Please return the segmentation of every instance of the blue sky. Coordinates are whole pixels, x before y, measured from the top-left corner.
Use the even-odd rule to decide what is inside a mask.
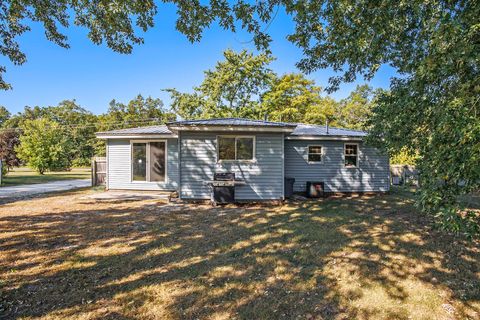
[[[19,39],[21,48],[27,55],[28,62],[21,66],[13,66],[4,56],[0,57],[0,64],[7,66],[6,81],[13,85],[13,90],[0,92],[0,103],[13,113],[23,110],[23,106],[40,106],[55,105],[65,99],[76,99],[79,104],[96,114],[104,113],[108,107],[108,102],[115,98],[117,101],[127,102],[138,94],[161,98],[168,108],[170,99],[168,94],[160,90],[166,88],[176,88],[181,91],[188,91],[203,80],[203,71],[214,67],[215,63],[222,58],[222,52],[228,48],[236,50],[246,49],[255,50],[250,36],[244,32],[235,34],[227,32],[216,26],[206,30],[201,42],[191,44],[184,35],[175,30],[175,8],[171,5],[160,5],[156,20],[155,27],[144,34],[145,44],[136,47],[131,55],[124,55],[113,52],[106,45],[96,46],[87,37],[87,32],[84,28],[73,27],[66,31],[71,48],[63,49],[47,40],[40,25],[32,24],[32,31],[25,34]],[[280,11],[268,30],[273,39],[271,46],[272,53],[278,59],[270,65],[276,73],[298,72],[294,64],[301,58],[301,51],[285,39],[286,35],[293,32],[294,26],[290,18]],[[370,83],[373,87],[388,87],[390,78],[395,74],[391,68],[383,66]],[[334,73],[330,70],[320,70],[307,76],[315,80],[318,85],[326,87],[328,78]],[[342,85],[339,91],[331,95],[336,98],[344,98],[355,88],[356,83]],[[365,83],[361,78],[357,83]]]

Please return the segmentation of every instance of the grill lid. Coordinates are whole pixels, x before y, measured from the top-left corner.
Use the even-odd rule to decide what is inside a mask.
[[[214,176],[214,180],[223,181],[235,180],[235,173],[227,172],[229,173],[215,173]]]

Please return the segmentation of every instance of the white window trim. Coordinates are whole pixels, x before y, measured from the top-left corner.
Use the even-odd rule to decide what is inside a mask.
[[[167,161],[168,157],[167,158],[168,150],[168,141],[163,139],[161,140],[130,140],[130,182],[136,184],[153,184],[151,183],[158,184],[167,184],[168,180],[168,165]],[[150,142],[165,142],[165,176],[163,181],[150,181]],[[144,181],[139,181],[133,180],[133,143],[146,143],[146,167],[147,165],[146,180]]]
[[[256,136],[246,135],[217,135],[216,138],[217,159],[217,163],[247,163],[251,163],[256,162]],[[235,160],[221,160],[219,156],[219,140],[220,136],[222,138],[235,138]],[[249,138],[253,139],[253,158],[251,159],[241,159],[237,160],[237,139],[239,138]]]
[[[344,143],[343,161],[343,164],[345,168],[358,168],[359,164],[359,160],[360,152],[359,143],[354,143],[348,142],[350,143]],[[353,156],[351,155],[346,155],[346,146],[348,145],[356,145],[357,147],[356,162],[355,166],[346,166],[345,159],[346,156]]]
[[[320,144],[310,144],[312,145],[307,145],[307,162],[310,164],[322,164],[324,159],[324,146]],[[320,147],[321,149],[321,154],[320,152],[321,157],[321,161],[310,161],[309,159],[310,151],[310,147]],[[318,153],[313,153],[316,154]]]

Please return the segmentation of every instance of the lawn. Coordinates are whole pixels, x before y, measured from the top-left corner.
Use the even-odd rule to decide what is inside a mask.
[[[480,243],[467,241],[440,233],[433,229],[428,219],[414,212],[410,193],[406,191],[386,195],[327,199],[274,206],[213,207],[202,205],[165,205],[154,200],[126,202],[96,202],[82,198],[88,191],[84,190],[0,205],[0,316],[9,319],[340,319],[480,319]]]
[[[26,184],[34,184],[43,183],[61,180],[80,179],[91,179],[91,168],[74,168],[70,171],[47,172],[43,175],[41,175],[29,168],[25,167],[18,167],[9,172],[6,176],[3,177],[2,186],[10,186]]]

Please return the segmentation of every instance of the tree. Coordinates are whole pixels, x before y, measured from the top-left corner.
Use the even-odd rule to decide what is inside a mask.
[[[150,0],[143,1],[123,0],[113,2],[83,1],[63,1],[58,0],[46,1],[21,1],[5,0],[0,3],[0,54],[5,55],[13,64],[22,65],[26,60],[26,56],[20,49],[16,39],[31,28],[25,22],[30,21],[39,22],[44,26],[47,39],[64,48],[69,48],[67,37],[58,29],[69,27],[72,20],[75,25],[84,27],[88,29],[88,36],[93,43],[98,44],[105,42],[112,50],[122,53],[128,53],[132,51],[133,45],[143,43],[143,39],[135,34],[135,29],[145,31],[153,25],[153,19],[157,10],[154,1]],[[4,81],[2,75],[5,71],[5,67],[0,66],[0,89],[10,89],[10,85]]]
[[[0,128],[3,127],[4,124],[11,116],[10,112],[3,106],[0,106]]]
[[[374,93],[373,89],[367,85],[363,85],[361,86],[357,86],[355,90],[351,92],[347,98],[340,101],[340,114],[338,118],[338,123],[340,127],[348,128],[358,130],[362,130],[366,129],[366,123],[371,113],[372,105],[372,101]]]
[[[324,124],[327,122],[332,126],[339,126],[338,122],[340,117],[340,104],[331,97],[327,96],[322,98],[315,104],[310,105],[307,109],[305,116],[302,122],[312,124]]]
[[[176,118],[175,114],[164,109],[161,99],[149,97],[145,98],[140,94],[126,104],[112,100],[110,103],[107,113],[98,116],[98,123],[96,129],[98,131],[104,131],[142,126],[155,125],[163,124]],[[105,143],[103,140],[95,139],[95,154],[100,155],[105,155]]]
[[[49,116],[49,115],[45,107],[36,106],[34,107],[25,106],[23,112],[19,112],[11,116],[4,122],[3,126],[6,128],[20,128],[26,120],[32,120],[41,118]]]
[[[404,148],[403,149],[396,153],[391,155],[390,159],[390,163],[392,164],[409,165],[416,165],[418,160],[418,154],[411,154],[408,149]]]
[[[97,117],[82,107],[77,104],[75,100],[64,100],[57,105],[59,106],[47,107],[44,111],[44,117],[47,117],[60,125],[67,130],[65,131],[68,136],[70,143],[69,158],[73,166],[84,166],[89,165],[94,153],[94,148],[96,141],[95,135],[97,124]]]
[[[21,127],[23,133],[20,137],[20,144],[16,149],[17,154],[20,159],[24,161],[27,165],[41,174],[48,170],[56,170],[68,168],[70,165],[69,151],[71,147],[66,130],[57,123],[46,118],[31,120],[26,120]]]
[[[15,149],[20,143],[18,130],[12,129],[2,129],[0,132],[0,160],[3,160],[3,164],[9,171],[12,167],[21,165],[17,155]]]
[[[145,98],[141,95],[138,95],[126,104],[113,100],[111,101],[107,112],[99,117],[99,122],[100,130],[108,130],[150,125],[155,125],[162,124],[175,119],[175,115],[163,108],[163,103],[160,99],[149,97]]]
[[[207,70],[203,81],[199,86],[194,88],[193,93],[181,93],[174,89],[166,89],[170,92],[172,99],[172,109],[179,115],[184,118],[242,117],[259,118],[259,104],[258,98],[269,86],[275,75],[268,66],[274,60],[269,54],[263,54],[255,55],[244,50],[237,53],[231,50],[224,51],[224,61],[219,61],[213,70]]]
[[[304,75],[299,73],[296,74],[286,74],[280,77],[275,77],[269,90],[263,94],[261,104],[262,112],[268,114],[269,119],[276,121],[293,122],[301,122],[305,120],[306,115],[314,111],[312,107],[320,104],[322,99],[320,96],[321,88],[315,85],[314,81],[306,79]],[[313,119],[313,116],[308,119]]]
[[[26,106],[23,111],[18,113],[7,120],[4,125],[7,128],[20,128],[28,120],[33,120],[43,118],[47,118],[59,124],[64,128],[69,128],[64,131],[71,143],[71,148],[69,151],[69,158],[73,165],[89,165],[91,157],[94,155],[95,136],[97,121],[97,117],[82,107],[77,104],[75,100],[64,100],[56,106],[50,106],[44,107],[38,106],[32,107]]]

